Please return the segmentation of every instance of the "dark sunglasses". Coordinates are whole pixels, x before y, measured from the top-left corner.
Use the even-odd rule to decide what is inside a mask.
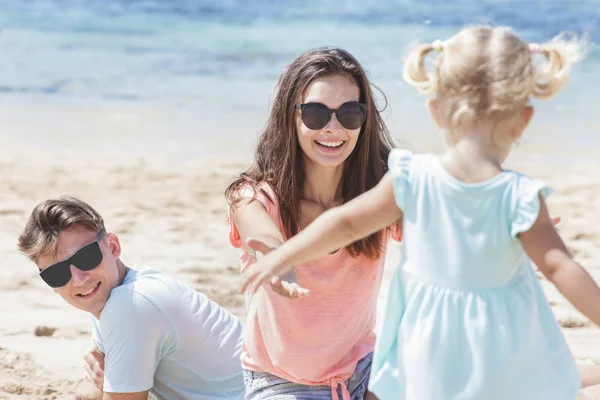
[[[351,130],[360,128],[363,124],[366,118],[366,104],[353,101],[342,104],[338,109],[331,109],[321,103],[314,103],[296,104],[295,108],[301,110],[301,117],[305,126],[312,130],[320,130],[327,126],[331,118],[332,113],[336,112],[336,118],[344,128]]]
[[[72,277],[71,272],[70,265],[73,265],[82,271],[90,271],[96,268],[102,262],[103,258],[102,252],[99,245],[99,241],[106,235],[106,231],[101,230],[93,243],[87,245],[80,249],[69,258],[65,260],[52,265],[41,271],[39,275],[51,288],[58,288],[67,284]]]

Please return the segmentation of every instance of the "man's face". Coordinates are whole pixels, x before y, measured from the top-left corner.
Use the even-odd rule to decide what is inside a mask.
[[[119,241],[116,235],[109,233],[98,241],[99,246],[102,253],[102,260],[97,267],[89,271],[82,271],[74,265],[70,264],[71,279],[63,286],[53,290],[74,307],[91,313],[98,319],[110,294],[111,290],[120,284],[119,269],[117,263],[121,251]],[[38,259],[37,266],[41,271],[58,262],[68,259],[81,249],[97,240],[98,233],[80,225],[76,225],[59,233],[56,249],[56,254],[43,256]]]

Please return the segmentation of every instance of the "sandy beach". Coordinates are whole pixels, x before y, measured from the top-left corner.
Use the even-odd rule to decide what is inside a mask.
[[[398,144],[414,151],[439,150],[441,138],[423,106],[426,99],[402,82],[401,60],[412,43],[449,38],[459,26],[481,22],[512,25],[530,41],[544,42],[563,30],[582,32],[598,25],[600,9],[593,0],[568,7],[557,0],[511,0],[499,2],[379,1],[319,2],[318,7],[304,1],[198,1],[116,0],[106,3],[75,0],[38,0],[31,2],[0,0],[0,97],[0,399],[49,400],[72,394],[76,381],[83,376],[83,355],[90,344],[90,316],[71,307],[39,278],[36,267],[17,251],[17,239],[32,208],[41,200],[65,194],[77,195],[91,204],[104,216],[107,229],[120,237],[125,265],[144,264],[169,272],[232,311],[242,322],[246,316],[243,298],[237,291],[239,282],[238,251],[230,245],[224,191],[228,183],[247,166],[256,136],[265,122],[279,74],[295,57],[311,47],[328,45],[344,47],[359,59],[373,83],[382,89],[390,103],[382,114]],[[548,201],[551,213],[563,218],[558,229],[578,259],[600,284],[600,166],[598,159],[600,118],[593,86],[599,79],[600,53],[596,45],[583,65],[578,66],[564,94],[539,106],[533,121],[507,166],[548,182],[557,191]],[[600,364],[600,330],[574,309],[543,276],[539,277],[578,364]],[[390,244],[380,299],[384,298],[400,252],[398,244]],[[591,31],[593,42],[600,41],[597,28]]]
[[[90,323],[88,315],[69,306],[38,278],[35,266],[17,252],[16,239],[32,207],[44,198],[65,194],[77,195],[92,203],[103,214],[108,229],[120,237],[123,248],[122,260],[127,264],[144,263],[169,272],[211,297],[243,320],[244,308],[242,296],[236,292],[240,276],[236,250],[229,245],[225,202],[222,190],[246,164],[244,158],[223,154],[180,163],[163,162],[158,154],[125,158],[116,155],[105,145],[91,157],[73,155],[73,151],[55,150],[45,155],[4,150],[0,170],[0,191],[3,195],[0,201],[0,255],[2,262],[0,275],[0,399],[55,399],[72,392],[75,381],[82,376],[82,356],[90,342]],[[600,257],[595,250],[600,246],[600,184],[597,179],[600,169],[590,164],[573,164],[567,168],[537,156],[535,162],[514,161],[513,166],[547,181],[558,191],[548,200],[552,213],[563,217],[559,228],[563,237],[579,260],[600,282]],[[576,359],[583,364],[600,363],[600,331],[570,306],[547,281],[540,277]],[[400,249],[395,245],[390,248],[380,299],[384,297]]]
[[[238,272],[236,253],[227,243],[226,212],[222,192],[227,182],[239,166],[207,168],[200,166],[188,170],[154,167],[145,161],[117,164],[99,161],[90,163],[80,160],[74,169],[74,160],[59,163],[39,160],[35,163],[21,162],[0,162],[2,200],[0,205],[1,253],[4,257],[0,277],[0,316],[0,398],[53,399],[72,390],[73,381],[81,377],[82,353],[89,344],[90,327],[88,315],[70,307],[38,278],[35,266],[19,255],[15,248],[15,240],[31,208],[42,198],[68,193],[87,199],[103,214],[108,230],[117,233],[123,244],[123,259],[126,264],[145,263],[170,272],[206,294],[243,318],[243,299],[236,291]]]

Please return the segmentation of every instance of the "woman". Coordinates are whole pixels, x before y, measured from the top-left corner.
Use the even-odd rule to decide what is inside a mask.
[[[240,249],[242,271],[255,260],[254,250],[265,253],[300,231],[326,210],[346,202],[375,186],[387,171],[387,157],[394,144],[375,104],[368,78],[358,61],[344,50],[335,48],[317,48],[301,54],[284,72],[280,79],[268,122],[259,139],[253,164],[227,188],[226,196],[230,205],[231,243]],[[310,291],[309,297],[280,281],[247,297],[247,314],[242,361],[245,371],[246,400],[288,398],[311,399],[361,399],[365,397],[375,339],[373,331],[387,241],[391,237],[400,241],[400,231],[395,226],[312,262],[294,267],[298,283]]]

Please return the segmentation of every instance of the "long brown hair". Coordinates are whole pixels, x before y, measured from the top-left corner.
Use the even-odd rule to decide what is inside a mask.
[[[336,75],[347,76],[356,83],[360,91],[360,101],[367,104],[366,119],[361,129],[356,146],[344,164],[342,179],[338,190],[344,204],[375,186],[381,179],[387,170],[387,158],[393,146],[393,141],[374,101],[370,83],[363,68],[355,58],[345,50],[337,48],[321,47],[304,52],[288,66],[280,78],[276,90],[276,94],[267,123],[259,138],[252,165],[226,188],[225,195],[230,205],[234,206],[240,201],[239,190],[245,187],[252,187],[255,191],[260,190],[259,184],[264,182],[270,185],[279,200],[280,214],[284,229],[283,235],[288,239],[299,232],[300,203],[305,177],[305,173],[302,150],[298,143],[296,131],[295,104],[304,95],[307,88],[314,80],[322,77]],[[372,258],[380,258],[383,238],[380,232],[349,245],[346,250],[354,257],[362,255]]]

